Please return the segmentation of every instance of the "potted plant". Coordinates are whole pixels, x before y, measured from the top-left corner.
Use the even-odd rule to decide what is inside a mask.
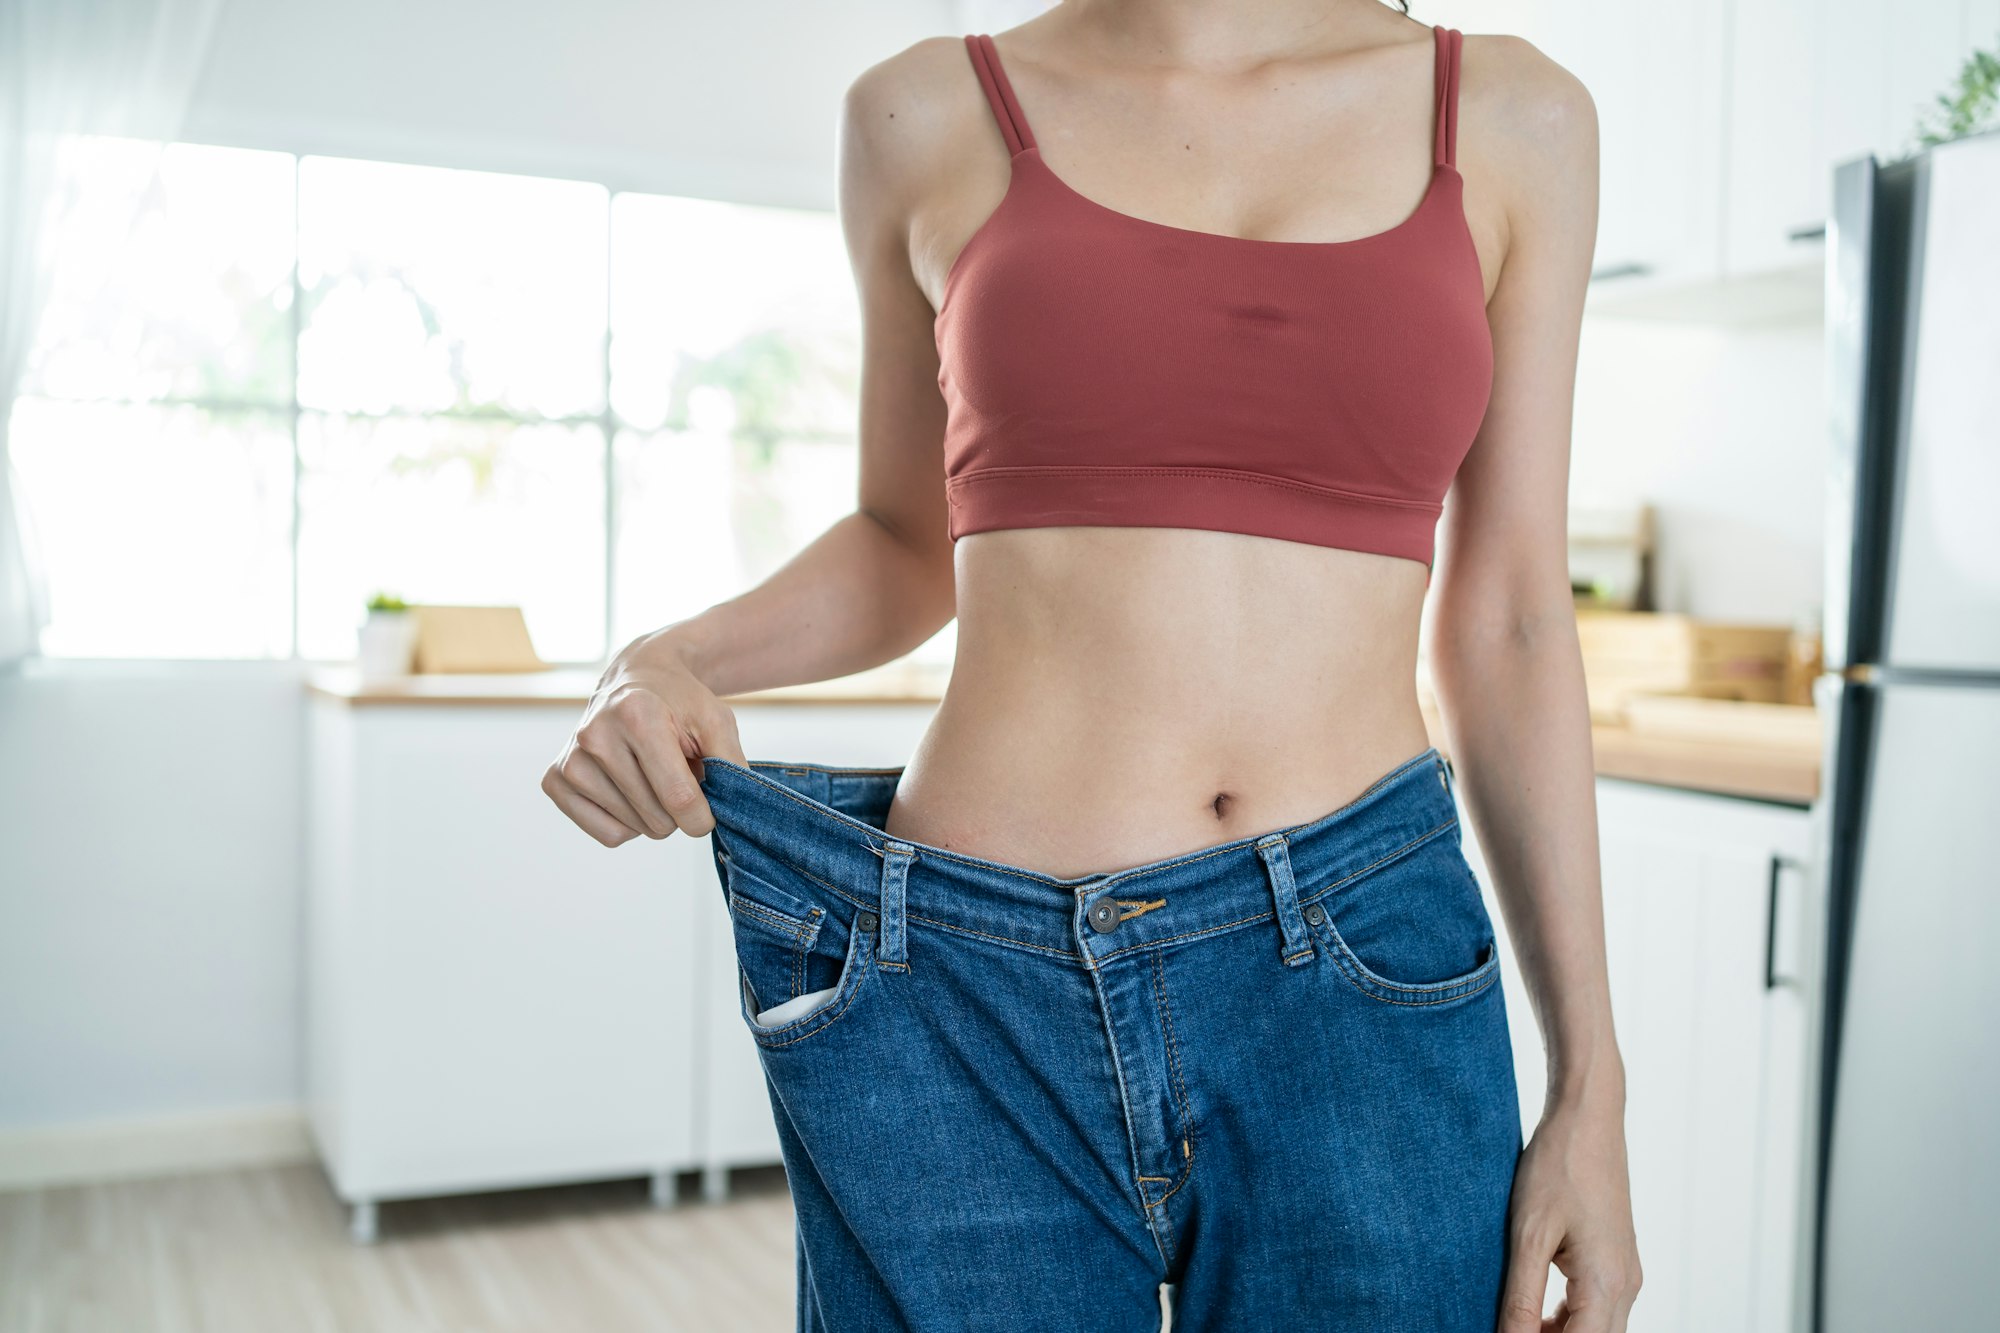
[[[416,616],[399,596],[378,590],[367,602],[366,617],[359,627],[357,661],[361,676],[370,679],[405,675],[411,671],[416,643]]]

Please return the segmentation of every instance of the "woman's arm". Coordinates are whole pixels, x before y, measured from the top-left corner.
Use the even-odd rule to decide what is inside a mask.
[[[699,837],[714,826],[691,761],[707,753],[744,761],[732,714],[720,697],[781,685],[828,679],[889,662],[927,640],[955,615],[955,589],[942,460],[944,413],[930,304],[914,277],[908,240],[912,214],[957,124],[925,101],[949,54],[964,66],[963,46],[955,39],[928,39],[862,72],[842,98],[838,142],[838,209],[860,305],[862,336],[859,484],[855,508],[754,588],[632,641],[609,662],[574,735],[544,776],[543,789],[569,817],[607,846],[644,834],[664,838],[677,827]]]
[[[1594,106],[1581,83],[1520,38],[1468,38],[1465,95],[1476,99],[1477,114],[1461,114],[1461,146],[1480,168],[1470,186],[1503,203],[1505,257],[1488,311],[1496,356],[1488,414],[1447,500],[1432,599],[1430,663],[1449,749],[1548,1053],[1548,1090],[1543,1116],[1518,1166],[1511,1212],[1502,1333],[1538,1333],[1551,1262],[1567,1276],[1566,1308],[1552,1326],[1578,1333],[1622,1331],[1641,1276],[1631,1218],[1623,1133],[1624,1081],[1609,1002],[1596,828],[1594,760],[1567,560],[1567,497],[1571,417],[1581,317],[1597,222],[1597,130]]]

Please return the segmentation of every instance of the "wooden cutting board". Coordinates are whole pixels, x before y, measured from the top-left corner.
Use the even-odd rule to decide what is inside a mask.
[[[1763,745],[1819,753],[1823,737],[1817,708],[1811,706],[1702,697],[1669,693],[1635,693],[1625,698],[1624,726],[1635,734]]]

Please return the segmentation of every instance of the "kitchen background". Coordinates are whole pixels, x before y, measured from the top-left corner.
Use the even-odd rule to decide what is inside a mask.
[[[1,630],[34,645],[0,680],[0,1328],[564,1327],[784,1327],[790,1319],[791,1235],[759,1073],[731,995],[728,931],[701,843],[602,850],[574,831],[536,789],[607,650],[748,585],[842,512],[853,475],[854,310],[832,205],[836,107],[857,72],[924,36],[1005,29],[1039,3],[693,4],[127,0],[127,23],[51,30],[21,21],[60,6],[0,0],[0,74],[29,88],[129,59],[95,129],[57,158],[44,318],[19,328],[26,261],[9,252],[0,370],[23,369],[7,435],[16,516],[0,515]],[[1572,477],[1579,532],[1641,525],[1651,621],[1602,620],[1617,649],[1595,667],[1607,895],[1647,1283],[1633,1329],[1810,1328],[1826,827],[1824,723],[1797,690],[1828,608],[1830,383],[1827,261],[1835,163],[1914,152],[1952,98],[1991,111],[2000,0],[1695,0],[1675,6],[1417,0],[1419,20],[1525,36],[1584,80],[1600,109],[1604,199],[1576,391]],[[900,763],[920,732],[951,649],[950,629],[894,669],[738,703],[750,753]],[[1684,734],[1647,737],[1614,706],[1638,676],[1658,694],[1746,694],[1774,710],[1661,710]],[[1524,1092],[1538,1088],[1539,1040],[1517,1031]],[[1626,588],[1627,553],[1579,541]],[[507,1269],[505,1280],[423,1269],[432,1261]],[[432,611],[440,604],[520,607],[520,617]],[[406,659],[421,621],[417,678],[380,677]]]

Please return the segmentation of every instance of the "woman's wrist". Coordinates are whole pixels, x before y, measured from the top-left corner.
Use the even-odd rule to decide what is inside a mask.
[[[1545,1103],[1549,1108],[1615,1111],[1622,1115],[1625,1099],[1625,1076],[1622,1058],[1614,1042],[1603,1042],[1578,1051],[1551,1055]]]
[[[642,635],[629,642],[612,657],[600,677],[600,685],[622,674],[668,666],[684,670],[706,684],[705,671],[707,662],[701,637],[693,628],[693,621],[679,621]]]

